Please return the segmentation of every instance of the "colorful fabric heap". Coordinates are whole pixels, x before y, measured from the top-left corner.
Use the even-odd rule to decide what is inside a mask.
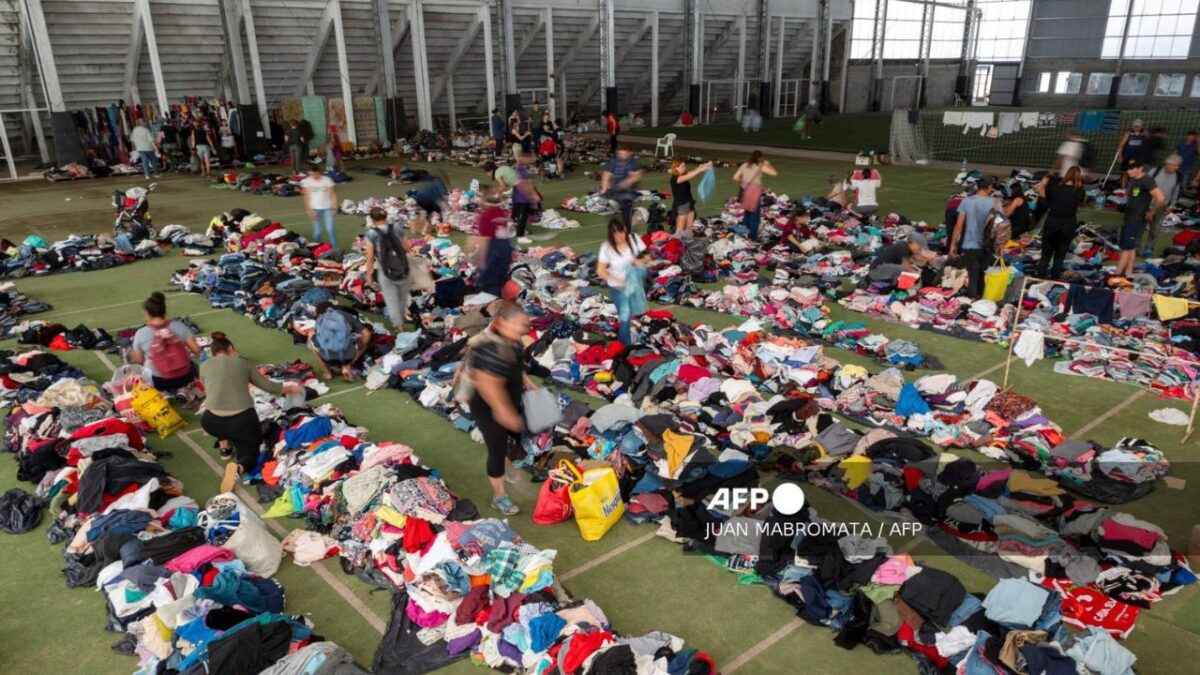
[[[51,243],[39,235],[29,235],[19,244],[6,239],[0,240],[0,277],[17,278],[65,272],[80,272],[106,269],[148,258],[157,257],[160,253],[159,244],[152,240],[145,239],[137,243],[131,251],[118,251],[112,236],[102,235],[72,235],[65,239]]]
[[[10,282],[0,283],[0,340],[19,332],[18,317],[49,311],[53,308],[46,303],[32,299],[17,290],[16,286]]]
[[[303,516],[309,532],[295,531],[283,544],[304,565],[339,552],[346,567],[368,582],[393,591],[396,610],[377,656],[377,672],[408,672],[419,663],[425,671],[464,658],[495,669],[523,668],[537,673],[559,668],[561,672],[714,673],[716,667],[707,655],[685,647],[681,639],[660,632],[629,638],[618,635],[594,602],[573,602],[555,585],[553,550],[541,550],[524,541],[501,520],[481,518],[474,504],[453,494],[435,471],[425,467],[407,445],[366,440],[366,430],[348,425],[338,409],[327,405],[311,411],[262,394],[255,405],[261,417],[273,421],[273,448],[260,467],[262,497],[276,497],[265,517]],[[292,371],[292,366],[280,366],[274,372]]]
[[[291,652],[319,639],[307,618],[285,614],[283,586],[271,578],[281,561],[281,548],[260,519],[233,494],[218,495],[202,506],[183,494],[182,484],[167,473],[147,444],[141,429],[114,411],[113,402],[101,389],[52,355],[33,351],[17,355],[5,352],[0,397],[9,411],[3,423],[6,447],[17,456],[18,478],[36,484],[36,496],[48,502],[52,520],[47,533],[52,543],[66,543],[64,572],[69,587],[93,587],[106,596],[108,629],[124,635],[113,649],[138,658],[138,673],[175,672],[187,675],[261,672]]]

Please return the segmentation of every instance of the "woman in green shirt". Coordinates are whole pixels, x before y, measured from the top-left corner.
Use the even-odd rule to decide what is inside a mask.
[[[303,388],[296,382],[276,382],[265,377],[247,360],[239,356],[224,333],[216,332],[212,334],[211,352],[213,356],[200,365],[200,378],[206,394],[205,411],[201,418],[201,425],[205,432],[221,441],[227,441],[232,445],[234,462],[228,463],[221,485],[221,492],[230,492],[238,478],[254,470],[259,458],[262,440],[262,430],[249,389],[250,384],[275,395],[299,393]]]

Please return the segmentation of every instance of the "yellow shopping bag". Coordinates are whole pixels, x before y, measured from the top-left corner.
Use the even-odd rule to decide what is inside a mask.
[[[999,267],[990,268],[985,272],[984,282],[983,299],[998,302],[1002,301],[1013,274],[1013,270],[1006,266],[1001,259]]]
[[[144,384],[138,384],[133,389],[130,403],[133,410],[139,417],[156,431],[160,439],[165,439],[177,431],[187,426],[187,423],[170,404],[162,393],[155,389]]]
[[[576,467],[568,464],[569,470],[574,474],[575,480],[570,489],[569,496],[575,519],[582,537],[586,541],[598,541],[620,519],[624,512],[625,506],[620,494],[616,472],[610,467],[588,469],[581,474]]]

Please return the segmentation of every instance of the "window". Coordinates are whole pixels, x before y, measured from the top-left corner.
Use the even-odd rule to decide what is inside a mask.
[[[930,59],[960,59],[963,52],[963,40],[966,11],[962,10],[940,6],[931,6],[933,13],[933,29],[930,47]]]
[[[889,60],[916,60],[922,58],[922,23],[926,8],[920,4],[899,0],[894,0],[888,4],[882,57]],[[929,10],[932,14],[932,37],[930,45],[930,59],[959,59],[963,50],[963,37],[966,11],[951,7],[930,5]],[[851,59],[873,59],[879,57],[874,42],[874,21],[878,0],[858,0],[854,6],[851,49]],[[1019,60],[1019,55],[1011,60]]]
[[[1015,62],[1021,60],[1024,50],[1030,10],[1030,0],[993,0],[977,4],[981,14],[978,24],[976,59],[982,62]]]
[[[1122,34],[1126,35],[1125,40],[1124,58],[1141,59],[1186,59],[1188,55],[1200,0],[1111,0],[1102,51],[1102,58],[1113,59],[1121,56]],[[1126,33],[1126,22],[1128,18],[1128,29]]]
[[[922,18],[924,10],[922,6],[906,2],[890,2],[887,11],[887,17],[883,50],[885,59],[915,60],[920,58]]]
[[[1114,75],[1110,73],[1091,73],[1088,80],[1087,95],[1106,95],[1110,92]]]
[[[1196,98],[1200,98],[1200,75],[1198,75],[1193,78],[1191,93],[1191,97]]]
[[[1149,75],[1145,73],[1131,73],[1122,75],[1119,90],[1119,95],[1136,96],[1146,95],[1149,82]]]
[[[1032,73],[1029,79],[1027,90],[1034,93],[1050,93],[1051,87],[1052,73],[1048,72],[1042,72],[1040,73]]]
[[[855,4],[852,25],[851,59],[873,59],[877,56],[873,53],[874,43],[874,20],[876,9],[876,0],[859,0]]]
[[[1185,74],[1159,74],[1156,81],[1155,96],[1166,97],[1178,97],[1183,95],[1186,78]]]
[[[1055,93],[1064,94],[1078,94],[1082,83],[1082,73],[1063,71],[1058,72],[1055,87]]]

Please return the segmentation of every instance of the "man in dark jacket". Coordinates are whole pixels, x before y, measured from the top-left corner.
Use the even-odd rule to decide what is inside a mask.
[[[500,114],[500,108],[495,108],[491,111],[490,122],[490,132],[494,142],[494,157],[500,158],[504,144],[506,133],[506,127],[504,119]]]

